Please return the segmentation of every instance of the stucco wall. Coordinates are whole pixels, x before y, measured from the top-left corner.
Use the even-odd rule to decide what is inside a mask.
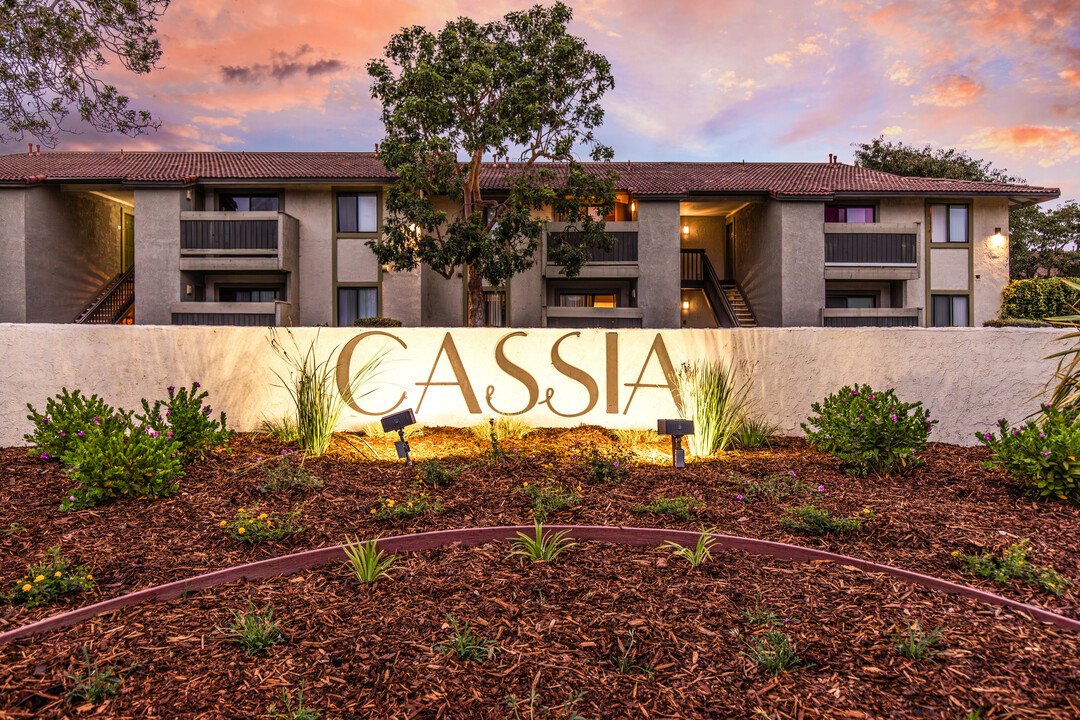
[[[642,327],[661,328],[677,328],[681,325],[680,311],[681,279],[678,235],[679,231],[679,202],[639,202],[638,209],[639,240],[638,249],[639,266],[642,270],[638,280],[637,302],[642,311]]]
[[[191,202],[187,200],[187,191],[179,189],[137,189],[135,193],[135,322],[140,325],[162,325],[172,323],[171,304],[182,300],[181,274],[179,268],[180,213],[191,208]]]
[[[665,383],[658,353],[675,365],[687,360],[717,358],[751,370],[755,411],[793,435],[810,411],[810,404],[845,384],[864,382],[876,387],[895,387],[901,400],[921,400],[939,422],[932,439],[972,445],[974,432],[991,428],[999,416],[1018,420],[1034,408],[1028,399],[1040,391],[1055,365],[1044,357],[1060,347],[1057,330],[956,328],[940,329],[893,329],[765,328],[753,330],[529,330],[400,328],[366,334],[353,348],[354,365],[382,348],[389,349],[380,391],[361,400],[361,406],[377,415],[389,410],[406,393],[399,408],[414,407],[422,424],[474,424],[483,413],[528,411],[522,417],[537,426],[574,426],[582,422],[614,427],[655,427],[655,419],[676,413],[669,390],[646,386]],[[254,431],[265,418],[281,417],[288,400],[273,374],[287,370],[268,348],[268,330],[252,328],[150,327],[0,324],[0,446],[18,445],[28,427],[25,402],[40,407],[63,386],[101,395],[112,404],[136,409],[139,399],[164,397],[164,387],[199,381],[209,392],[213,407],[227,411],[231,428]],[[349,347],[349,341],[362,335],[357,329],[303,328],[292,331],[303,346],[318,335],[321,354]],[[341,428],[356,428],[371,417],[347,410]],[[588,375],[573,379],[565,366],[580,368]],[[566,363],[560,373],[552,362]]]
[[[997,318],[1000,311],[1002,291],[1009,282],[1008,235],[1010,231],[1007,200],[1000,198],[975,198],[974,203],[973,261],[974,279],[974,311],[973,324],[980,327],[986,320]],[[994,237],[996,228],[1001,228],[1001,241]]]
[[[725,280],[725,250],[724,235],[727,218],[723,216],[682,216],[680,220],[679,232],[681,239],[681,249],[703,249],[717,275],[721,280]],[[681,235],[682,226],[688,227],[689,231],[688,235]]]
[[[299,275],[300,325],[337,324],[333,313],[334,303],[332,247],[333,237],[333,194],[329,187],[306,187],[302,189],[286,189],[284,202],[285,212],[299,221]]]
[[[0,193],[0,256],[3,260],[0,264],[0,322],[26,322],[26,272],[24,235],[25,229],[25,190],[7,190]]]
[[[782,326],[782,276],[780,270],[782,266],[781,203],[774,201],[769,201],[763,204],[752,204],[735,214],[735,275],[760,326]]]
[[[782,325],[787,327],[800,326],[821,326],[821,313],[825,300],[824,257],[824,234],[823,230],[824,204],[816,202],[783,202],[782,206],[782,233],[783,243],[782,262],[783,304]]]
[[[910,308],[926,308],[926,246],[924,229],[926,208],[925,200],[921,198],[882,198],[878,206],[878,222],[889,224],[900,224],[913,226],[917,228],[916,236],[918,279],[904,281],[902,303],[894,306]]]

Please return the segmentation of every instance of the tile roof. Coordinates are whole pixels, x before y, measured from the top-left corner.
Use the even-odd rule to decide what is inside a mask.
[[[22,184],[35,182],[120,181],[130,184],[179,183],[213,180],[392,180],[394,176],[382,166],[374,153],[344,152],[47,152],[37,156],[22,154],[0,155],[0,182]],[[599,171],[614,170],[619,177],[617,187],[643,195],[682,195],[688,193],[760,193],[780,197],[827,197],[843,193],[946,195],[982,194],[1050,198],[1059,196],[1059,189],[1031,185],[905,177],[840,163],[630,162],[586,163],[584,167]],[[517,163],[485,163],[481,176],[481,186],[488,189],[506,188],[521,166]],[[544,164],[559,176],[565,174],[565,163]]]

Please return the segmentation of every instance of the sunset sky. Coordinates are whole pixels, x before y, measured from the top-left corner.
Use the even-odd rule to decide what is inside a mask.
[[[571,30],[611,61],[617,87],[605,97],[606,121],[600,135],[620,160],[825,161],[831,151],[850,162],[853,143],[881,135],[908,143],[959,147],[1035,184],[1062,187],[1062,199],[1080,198],[1080,0],[776,0],[769,2],[742,0],[577,0]],[[164,51],[161,70],[137,79],[116,68],[108,78],[163,121],[160,131],[138,138],[85,134],[65,136],[58,149],[295,150],[372,150],[382,131],[364,67],[402,25],[421,24],[433,29],[459,14],[485,21],[532,3],[485,0],[175,0],[158,29]],[[11,142],[8,152],[26,148]]]

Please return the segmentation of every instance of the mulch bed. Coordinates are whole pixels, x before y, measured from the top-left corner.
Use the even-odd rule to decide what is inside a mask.
[[[125,683],[128,692],[104,709],[105,715],[151,717],[262,717],[276,687],[307,679],[310,698],[329,717],[438,717],[514,717],[503,700],[536,690],[548,705],[585,690],[574,709],[585,717],[744,717],[760,706],[772,717],[962,717],[971,709],[996,708],[983,718],[1007,717],[1000,708],[1058,709],[1070,717],[1066,698],[1077,695],[1076,638],[992,608],[826,565],[796,565],[727,552],[701,574],[675,569],[667,551],[587,546],[553,568],[521,568],[499,549],[426,552],[409,559],[391,582],[357,590],[338,566],[268,583],[228,587],[179,602],[129,609],[107,619],[0,648],[0,696],[9,712],[61,716],[70,706],[49,704],[85,644],[100,648],[106,663],[139,665]],[[369,513],[381,497],[402,501],[415,493],[416,470],[390,459],[371,460],[355,437],[340,441],[327,456],[305,462],[326,486],[265,496],[256,489],[284,446],[262,435],[241,435],[201,464],[189,467],[176,496],[152,502],[125,501],[66,515],[57,510],[67,482],[59,465],[27,456],[25,448],[0,449],[0,590],[6,592],[51,547],[61,544],[65,558],[92,567],[97,590],[41,608],[0,605],[0,632],[84,604],[221,568],[360,538],[464,527],[532,523],[528,501],[515,490],[526,482],[582,486],[582,504],[551,514],[548,523],[702,529],[805,545],[942,577],[1080,618],[1080,509],[1026,499],[1003,473],[981,467],[988,451],[933,443],[922,453],[927,464],[897,478],[853,478],[836,460],[795,439],[778,439],[770,449],[733,452],[677,470],[669,467],[664,443],[641,447],[629,481],[595,486],[571,455],[579,442],[612,445],[602,428],[539,431],[509,443],[511,458],[493,467],[477,462],[486,445],[460,429],[440,428],[412,440],[415,458],[439,457],[447,466],[471,465],[453,485],[434,491],[444,510],[405,521],[382,522]],[[754,586],[784,618],[801,654],[816,666],[772,680],[739,654],[745,643],[729,631],[761,634],[740,618]],[[949,553],[998,551],[1022,538],[1029,539],[1033,563],[1053,566],[1075,586],[1061,599],[1026,583],[999,584],[963,573]],[[248,596],[272,603],[292,630],[293,642],[250,660],[213,633]],[[447,611],[472,622],[507,648],[482,670],[432,653]],[[264,512],[282,514],[298,506],[305,532],[251,547],[230,539],[218,523],[257,503]],[[900,659],[884,636],[901,612],[910,612],[926,627],[947,626],[948,661],[929,664]],[[778,523],[784,507],[808,503],[844,516],[871,509],[877,517],[854,536],[825,538],[792,532]],[[605,658],[617,634],[640,626],[646,653],[658,653],[654,679],[617,674]],[[812,490],[780,501],[746,502],[732,472],[751,479],[794,471]],[[690,520],[633,511],[657,497],[690,496],[705,503]],[[390,440],[371,442],[383,459],[394,456]]]

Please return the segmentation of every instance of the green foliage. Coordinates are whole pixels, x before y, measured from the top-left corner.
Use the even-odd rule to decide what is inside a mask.
[[[179,487],[178,478],[184,474],[181,470],[181,445],[167,435],[147,426],[135,425],[131,420],[131,414],[124,411],[116,411],[123,419],[116,425],[109,424],[108,431],[87,433],[61,457],[68,477],[79,485],[68,491],[61,503],[60,509],[65,512],[96,506],[115,498],[157,499],[173,494]],[[126,433],[121,426],[128,427]]]
[[[385,575],[390,568],[396,563],[397,557],[392,555],[384,558],[385,552],[378,549],[376,540],[370,540],[362,543],[356,540],[350,541],[346,536],[346,542],[342,547],[357,579],[364,583],[373,583]]]
[[[1042,321],[1047,318],[1068,315],[1080,300],[1080,288],[1070,285],[1064,278],[1054,277],[1013,280],[1002,292],[1001,318],[1006,319],[1024,319]]]
[[[1010,273],[1011,278],[1031,278],[1042,272],[1052,275],[1072,277],[1080,276],[1080,251],[1076,250],[1080,236],[1080,205],[1074,200],[1049,209],[1038,206],[1031,206],[1010,211],[1009,217]]]
[[[304,683],[302,683],[296,694],[296,708],[292,704],[292,699],[285,688],[281,689],[280,697],[284,709],[280,713],[272,702],[268,708],[269,720],[320,720],[321,714],[317,711],[304,705],[303,693]]]
[[[921,402],[905,403],[896,398],[893,390],[874,391],[867,384],[853,387],[846,386],[820,403],[813,403],[811,407],[816,416],[807,420],[815,429],[811,430],[805,422],[801,425],[809,443],[849,464],[853,473],[863,475],[871,473],[881,475],[903,471],[921,463],[915,453],[924,447],[936,420],[931,421]]]
[[[753,608],[748,608],[742,612],[742,616],[750,623],[756,625],[780,625],[781,622],[777,614],[762,607],[761,600],[761,594],[759,590],[756,596],[755,605]]]
[[[432,500],[425,492],[415,496],[410,496],[406,500],[399,502],[389,498],[382,498],[377,501],[376,506],[370,513],[380,520],[410,520],[430,510],[438,514],[442,509],[438,499]]]
[[[34,433],[24,435],[24,439],[35,447],[28,452],[32,456],[39,456],[43,459],[58,459],[80,442],[90,432],[121,432],[126,416],[118,413],[95,394],[88,398],[77,389],[70,393],[65,386],[59,394],[47,400],[45,413],[38,413],[29,402],[26,407],[31,411],[26,418],[34,424]]]
[[[809,493],[813,489],[798,477],[793,470],[787,473],[781,473],[771,474],[759,479],[747,478],[732,472],[729,476],[729,480],[735,483],[741,500],[749,502],[765,499],[775,502],[792,495]]]
[[[1007,170],[992,167],[990,162],[972,158],[965,152],[950,148],[934,148],[928,144],[921,148],[901,142],[885,141],[882,135],[866,143],[857,144],[854,154],[855,165],[908,177],[942,178],[975,181],[989,181],[1007,183],[1024,181],[1019,178],[1009,175]]]
[[[998,421],[1000,435],[990,432],[977,434],[977,438],[992,451],[992,462],[1015,478],[1027,492],[1039,498],[1052,498],[1080,504],[1080,432],[1080,408],[1068,406],[1062,409],[1043,404],[1040,415],[1013,429],[1004,418]]]
[[[279,419],[275,420],[263,420],[261,431],[282,443],[296,442],[299,438],[299,434],[295,419],[286,415]]]
[[[87,566],[72,567],[69,561],[60,555],[60,547],[58,546],[47,551],[48,559],[41,564],[28,567],[26,575],[17,581],[7,599],[10,603],[25,604],[30,608],[48,604],[57,597],[90,591],[94,585],[92,576]]]
[[[135,416],[139,423],[171,438],[180,445],[183,456],[188,460],[203,456],[205,452],[227,443],[233,433],[226,428],[226,417],[224,412],[220,413],[218,420],[211,419],[212,407],[203,404],[208,396],[208,391],[199,392],[200,384],[194,381],[190,389],[181,387],[178,392],[171,386],[167,388],[169,398],[167,402],[159,400],[151,407],[146,399],[142,400],[143,414]]]
[[[631,629],[625,642],[621,638],[617,638],[617,643],[621,654],[612,657],[612,662],[618,671],[623,674],[630,674],[637,672],[653,677],[653,667],[640,665],[637,662],[638,643],[635,630]]]
[[[1006,318],[1004,319],[993,319],[984,321],[983,326],[997,328],[1010,327],[1033,328],[1049,328],[1054,326],[1041,320],[1033,320],[1025,318]]]
[[[715,528],[702,531],[694,548],[685,547],[678,543],[672,541],[662,544],[660,548],[673,549],[676,554],[686,559],[690,564],[691,568],[699,567],[711,558],[711,550],[718,542],[710,536],[716,533]]]
[[[588,246],[611,244],[602,219],[614,205],[614,173],[592,174],[575,160],[575,148],[590,147],[593,161],[610,160],[614,153],[592,136],[604,117],[601,96],[614,85],[608,61],[565,30],[573,11],[559,1],[549,8],[537,5],[482,25],[466,17],[449,22],[437,35],[419,26],[405,28],[387,43],[385,56],[368,63],[372,98],[382,103],[382,121],[387,135],[379,145],[378,158],[399,179],[385,191],[386,213],[380,239],[367,242],[381,263],[398,272],[425,264],[450,279],[458,266],[465,267],[469,294],[469,325],[484,324],[483,282],[496,287],[533,265],[545,223],[538,214],[552,206],[584,240],[581,244],[566,243],[552,250],[568,276],[576,275],[588,255]],[[482,198],[479,181],[483,157],[508,156],[511,147],[520,153],[518,162],[505,171],[507,191],[498,198]],[[540,159],[566,163],[562,175],[535,164]],[[458,207],[451,215],[435,204],[438,197],[446,197]],[[600,212],[590,213],[589,205],[600,206]]]
[[[623,447],[617,447],[604,451],[597,448],[595,442],[582,443],[578,441],[569,446],[570,458],[587,468],[588,477],[590,482],[595,483],[613,484],[623,481],[629,477],[633,455],[631,451]]]
[[[577,544],[566,539],[570,531],[563,531],[549,534],[545,534],[541,523],[537,520],[534,525],[534,536],[531,537],[518,531],[516,539],[511,540],[512,547],[511,556],[519,556],[527,558],[534,562],[550,562],[554,560],[563,552]]]
[[[613,438],[620,443],[629,445],[646,444],[659,442],[661,438],[655,429],[648,428],[638,429],[631,428],[627,429],[614,429],[610,431]]]
[[[112,666],[99,667],[96,662],[91,662],[87,648],[83,645],[82,649],[85,665],[85,672],[68,675],[68,679],[74,683],[74,687],[67,695],[68,702],[74,704],[95,704],[117,695],[122,680]]]
[[[716,361],[700,361],[692,364],[683,363],[669,380],[674,383],[678,395],[677,406],[681,417],[694,421],[694,434],[685,438],[690,452],[697,456],[707,456],[726,449],[746,418],[749,408],[749,380],[739,384],[735,370],[732,366]]]
[[[377,317],[369,317],[367,318],[358,318],[353,321],[353,326],[358,327],[401,327],[403,322],[391,318]]]
[[[514,491],[524,495],[530,500],[534,521],[542,523],[547,520],[548,513],[556,511],[580,504],[581,498],[576,492],[555,487],[545,487],[538,484],[531,484],[527,482]]]
[[[648,505],[634,505],[631,509],[635,512],[644,513],[673,515],[683,519],[689,519],[696,510],[704,505],[702,501],[692,498],[683,496],[668,498],[662,496],[655,499]]]
[[[560,705],[542,705],[543,699],[535,689],[530,689],[528,698],[519,699],[513,695],[508,695],[505,702],[508,708],[512,710],[512,720],[586,720],[583,716],[573,710],[573,706],[584,698],[585,691],[569,695]],[[519,706],[523,703],[527,703],[525,709],[528,714],[523,715]]]
[[[273,606],[268,604],[263,610],[258,610],[249,598],[248,605],[250,612],[243,614],[233,610],[233,622],[225,633],[235,642],[243,646],[247,655],[254,655],[262,651],[266,648],[284,640],[280,625],[273,621]]]
[[[102,80],[102,71],[112,56],[128,71],[139,74],[149,73],[162,55],[155,28],[169,4],[169,0],[132,0],[122,3],[57,3],[40,0],[28,0],[4,4],[3,32],[0,36],[0,124],[0,143],[22,138],[27,134],[48,145],[55,145],[64,119],[74,107],[81,121],[100,132],[119,132],[133,136],[159,126],[149,113],[128,108],[129,98]]]
[[[942,628],[936,628],[928,633],[924,633],[917,620],[912,620],[907,626],[906,631],[897,632],[894,636],[894,646],[897,652],[904,657],[916,660],[929,659],[935,652],[931,647],[942,638]]]
[[[1059,597],[1063,595],[1071,585],[1071,581],[1062,577],[1050,566],[1041,567],[1031,564],[1028,560],[1028,541],[1024,539],[1009,546],[1000,557],[991,553],[980,555],[967,555],[954,550],[952,554],[965,570],[1000,583],[1007,583],[1014,579],[1020,579],[1033,584]]]
[[[231,521],[221,521],[220,525],[225,528],[228,535],[235,540],[253,545],[264,541],[277,540],[303,531],[307,528],[299,523],[299,515],[303,508],[303,505],[281,516],[259,511],[257,506],[250,510],[241,508]]]
[[[749,651],[744,654],[757,664],[774,676],[778,676],[782,671],[795,669],[802,664],[802,660],[796,653],[789,636],[775,629],[768,629],[763,637],[747,643]]]
[[[451,469],[446,468],[438,459],[430,459],[417,464],[417,482],[420,487],[435,489],[453,484],[466,468],[458,467]]]
[[[780,426],[761,418],[748,415],[744,417],[742,422],[731,439],[735,445],[742,448],[757,448],[769,445],[771,438],[779,432]]]
[[[852,533],[858,531],[863,523],[873,519],[875,515],[869,508],[865,508],[861,514],[849,518],[833,517],[827,510],[819,509],[813,505],[809,504],[798,507],[784,508],[784,516],[780,518],[780,523],[786,527],[796,530],[817,535],[840,535]]]
[[[468,621],[460,623],[448,613],[446,616],[452,628],[453,632],[449,643],[436,645],[434,650],[447,655],[453,652],[459,660],[467,662],[471,661],[480,663],[492,656],[496,650],[494,641],[485,640],[472,633]]]
[[[305,469],[302,462],[295,465],[290,457],[284,455],[279,457],[276,467],[266,467],[266,481],[257,486],[258,491],[265,494],[272,494],[295,489],[315,489],[323,487],[324,483],[321,479]]]
[[[515,416],[499,415],[493,418],[487,418],[476,424],[469,427],[470,432],[480,440],[490,440],[493,436],[496,441],[502,441],[509,437],[523,438],[535,429],[524,420]]]
[[[288,348],[277,330],[271,330],[270,346],[276,354],[288,367],[287,378],[275,371],[276,375],[290,395],[295,411],[295,421],[300,449],[312,456],[320,456],[325,453],[346,405],[372,392],[374,388],[363,389],[376,377],[385,352],[377,354],[366,360],[356,372],[349,376],[348,368],[342,369],[332,362],[333,352],[320,362],[317,357],[318,336],[310,342],[306,349],[302,351],[291,331],[286,330],[292,347]]]

